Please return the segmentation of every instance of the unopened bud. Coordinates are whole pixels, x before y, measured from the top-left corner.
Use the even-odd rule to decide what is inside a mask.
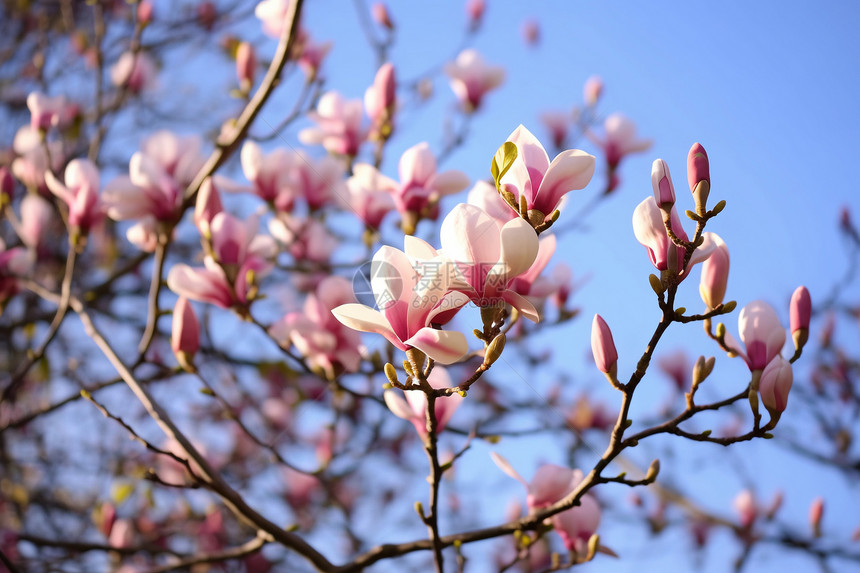
[[[610,373],[614,365],[616,366],[618,356],[610,328],[603,318],[599,314],[595,314],[593,321],[591,335],[591,343],[594,360],[599,370],[605,373]]]
[[[500,357],[504,349],[506,341],[506,336],[504,331],[496,336],[488,346],[486,350],[483,364],[490,366]]]
[[[708,189],[710,186],[709,163],[707,152],[701,144],[697,142],[691,148],[688,153],[687,164],[687,169],[688,181],[691,192],[695,194],[697,186],[700,182],[704,181],[708,183]]]
[[[704,356],[700,356],[697,360],[694,366],[692,376],[692,385],[694,389],[703,382],[712,372],[715,362],[715,358],[711,357],[706,360]]]
[[[808,290],[805,286],[801,286],[796,289],[791,298],[790,305],[790,327],[796,350],[801,350],[808,339],[808,331],[811,315],[811,298]]]
[[[386,5],[381,2],[376,2],[371,7],[371,13],[375,22],[389,30],[393,30],[394,25],[391,19]]]
[[[390,363],[386,363],[384,367],[384,371],[387,378],[393,386],[398,383],[397,373],[395,367]]]
[[[663,159],[655,159],[652,165],[651,177],[653,190],[656,203],[663,210],[669,212],[674,205],[675,201],[675,192],[668,166]]]
[[[724,324],[719,322],[716,328],[716,335],[719,340],[723,340],[725,338],[726,334],[726,328]]]
[[[200,327],[194,309],[186,297],[180,297],[177,301],[173,315],[171,343],[171,347],[181,367],[188,372],[195,372],[196,370],[193,364],[194,357],[199,348]]]
[[[735,309],[737,305],[737,301],[730,301],[726,303],[723,306],[722,310],[726,313],[730,313]]]
[[[646,475],[645,480],[651,482],[655,481],[659,473],[660,469],[660,463],[659,459],[654,459],[651,463],[648,470]]]
[[[588,78],[585,83],[583,89],[584,101],[587,106],[592,107],[598,103],[602,93],[604,84],[602,78],[596,75]]]
[[[404,360],[403,362],[403,366],[404,370],[408,376],[414,378],[414,373],[411,364],[409,360]]]
[[[812,534],[815,538],[819,538],[821,535],[821,525],[824,508],[824,501],[822,497],[817,497],[812,503],[810,507],[809,516],[810,526],[812,530]]]
[[[247,42],[242,42],[237,46],[236,53],[236,71],[241,89],[246,95],[254,84],[257,62],[255,52],[253,46]]]

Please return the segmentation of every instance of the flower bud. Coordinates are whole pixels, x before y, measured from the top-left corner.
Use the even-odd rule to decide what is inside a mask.
[[[374,20],[380,25],[389,30],[393,30],[394,25],[391,19],[386,5],[381,2],[376,2],[371,7],[371,13]]]
[[[651,177],[653,190],[656,203],[663,211],[670,211],[675,202],[675,192],[668,166],[664,160],[660,159],[655,159],[652,165]]]
[[[595,362],[599,370],[610,375],[617,367],[617,360],[618,356],[610,328],[603,318],[599,314],[595,314],[592,325],[591,340],[592,351]]]
[[[701,298],[709,309],[714,309],[722,303],[725,296],[727,285],[730,262],[729,252],[727,246],[719,236],[713,233],[705,233],[710,235],[716,246],[710,256],[703,262],[699,289]]]
[[[815,538],[819,538],[821,535],[821,524],[824,508],[824,501],[822,497],[818,497],[810,504],[809,516],[810,526],[812,530],[812,533]]]
[[[207,177],[201,185],[197,195],[193,218],[194,222],[203,237],[210,238],[210,233],[209,226],[215,216],[223,210],[222,205],[218,191],[213,182],[211,177]]]
[[[587,79],[584,85],[584,100],[587,106],[592,107],[596,105],[601,97],[604,85],[602,78],[595,75]]]
[[[143,25],[147,24],[151,22],[153,17],[153,6],[151,0],[142,0],[138,3],[137,10],[137,16],[139,24]]]
[[[486,8],[486,4],[485,0],[467,0],[466,9],[470,22],[470,27],[474,30],[480,26]]]
[[[804,286],[799,286],[792,295],[790,303],[790,327],[795,346],[798,350],[802,349],[808,339],[808,331],[811,314],[811,299],[808,289]]]
[[[706,210],[707,201],[710,189],[709,162],[707,154],[701,144],[695,143],[690,150],[688,154],[687,168],[688,174],[688,181],[696,206],[696,210],[699,215],[703,215]]]
[[[782,412],[786,409],[788,395],[793,382],[793,376],[791,364],[780,356],[778,355],[769,362],[762,373],[759,388],[762,402],[769,411],[775,411]]]
[[[188,372],[197,371],[192,363],[194,356],[199,348],[200,327],[194,310],[187,298],[181,296],[177,301],[173,314],[171,346],[181,367]]]
[[[691,148],[688,154],[687,165],[688,183],[693,194],[699,182],[706,181],[710,187],[709,165],[709,161],[707,153],[702,145],[697,142]]]
[[[236,70],[241,90],[247,94],[253,85],[256,71],[257,62],[254,48],[249,42],[242,42],[237,46],[236,53]]]
[[[492,365],[501,355],[504,349],[506,341],[506,336],[504,331],[496,336],[488,346],[485,353],[484,364],[488,366]]]

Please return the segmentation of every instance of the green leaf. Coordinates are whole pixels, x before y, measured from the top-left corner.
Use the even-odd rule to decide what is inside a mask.
[[[507,140],[498,150],[494,156],[491,165],[491,170],[497,190],[500,188],[500,180],[510,168],[518,155],[518,152],[515,144]]]

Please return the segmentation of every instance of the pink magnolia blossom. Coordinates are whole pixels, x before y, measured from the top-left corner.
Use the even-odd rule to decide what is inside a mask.
[[[314,293],[308,294],[302,311],[289,313],[271,327],[269,332],[282,345],[287,347],[291,344],[302,354],[311,368],[320,369],[331,379],[342,371],[353,372],[358,370],[361,360],[359,351],[360,335],[355,331],[346,327],[335,318],[331,311],[341,305],[351,303],[355,300],[350,282],[343,277],[331,276],[319,282]]]
[[[656,159],[652,164],[651,178],[655,201],[661,209],[670,209],[675,203],[675,192],[674,187],[668,166],[663,159]]]
[[[594,144],[602,148],[606,158],[610,171],[614,171],[626,155],[641,152],[649,149],[652,144],[651,140],[638,138],[635,124],[625,116],[619,113],[614,113],[607,117],[604,123],[604,134],[602,138],[590,131],[586,133]]]
[[[112,547],[120,549],[127,548],[133,546],[136,540],[137,535],[137,531],[133,521],[127,518],[120,518],[115,521],[111,530],[108,540],[108,544]]]
[[[741,310],[738,321],[740,337],[745,346],[746,352],[742,351],[739,345],[730,334],[726,334],[726,344],[745,359],[751,371],[763,370],[781,351],[786,339],[786,333],[774,309],[765,302],[758,300],[748,304]]]
[[[468,185],[468,177],[460,171],[454,170],[437,173],[437,165],[435,157],[427,143],[422,142],[406,150],[399,161],[399,169],[400,183],[393,192],[393,196],[397,210],[404,215],[404,222],[424,218],[435,220],[438,216],[438,202],[441,197],[461,191]],[[415,224],[404,226],[404,231],[411,235]]]
[[[447,63],[444,68],[444,72],[449,76],[452,89],[467,112],[471,112],[479,108],[485,94],[501,85],[505,78],[505,72],[504,68],[486,64],[480,54],[475,49],[466,49],[460,53],[454,62]]]
[[[400,390],[385,390],[384,395],[384,400],[390,411],[399,417],[412,423],[419,435],[423,437],[427,435],[427,396],[422,390],[411,390],[405,392],[405,401]],[[435,400],[435,415],[437,422],[437,432],[441,432],[446,426],[464,398],[458,394],[453,394],[449,396],[440,397]],[[453,387],[453,383],[450,376],[445,369],[437,366],[433,369],[428,377],[429,384],[436,389]]]
[[[491,457],[498,467],[508,475],[523,484],[528,491],[527,504],[531,511],[552,505],[572,493],[584,478],[582,471],[549,464],[545,464],[539,467],[531,482],[526,482],[507,460],[493,451]],[[579,505],[554,515],[551,520],[555,529],[559,534],[568,550],[583,553],[587,546],[588,541],[598,528],[601,516],[600,506],[594,496],[586,493],[581,496]]]
[[[16,156],[11,165],[12,174],[27,187],[32,190],[46,191],[45,174],[49,168],[54,171],[60,170],[65,162],[62,141],[51,141],[47,143],[50,154],[51,165],[49,165],[48,156],[45,151],[44,145],[38,131],[27,125],[22,127],[17,131],[13,141],[13,150]]]
[[[136,94],[154,87],[157,73],[155,65],[150,56],[144,52],[139,52],[135,54],[131,52],[124,52],[110,70],[111,80],[116,87],[123,87]]]
[[[707,259],[715,247],[713,234],[703,235],[704,241],[699,247],[694,250],[689,262],[684,266],[685,249],[674,244],[667,233],[661,212],[653,196],[649,196],[638,205],[634,211],[633,218],[634,233],[638,241],[647,249],[649,257],[653,265],[660,271],[667,271],[675,273],[682,278],[686,278],[692,266]],[[672,230],[678,238],[685,241],[689,240],[687,235],[682,226],[677,211],[673,206],[671,210],[670,225]]]
[[[671,353],[660,357],[657,363],[659,369],[671,379],[678,390],[684,390],[689,384],[692,368],[688,355],[683,349],[679,349]]]
[[[502,224],[519,217],[502,198],[493,184],[486,181],[478,181],[468,193],[467,203],[475,206],[484,211]]]
[[[591,181],[595,166],[595,157],[577,149],[562,151],[551,162],[544,148],[530,131],[521,125],[507,139],[517,146],[518,155],[512,166],[502,178],[501,183],[505,189],[513,193],[518,201],[524,196],[529,211],[535,211],[545,216],[551,215],[558,207],[563,196],[570,191],[583,189]]]
[[[804,286],[799,286],[794,292],[791,298],[790,305],[790,329],[792,334],[802,329],[808,330],[811,317],[811,298],[808,289]]]
[[[19,291],[19,285],[17,277],[25,275],[31,267],[33,262],[32,258],[25,248],[19,247],[15,247],[7,249],[4,241],[0,238],[0,312],[7,301]]]
[[[687,164],[688,182],[691,192],[695,191],[697,184],[701,181],[707,181],[710,185],[709,162],[707,153],[703,146],[698,142],[693,144],[688,154]]]
[[[206,177],[198,190],[193,217],[194,223],[204,238],[211,237],[210,227],[213,217],[224,210],[217,187],[212,177]]]
[[[58,126],[65,114],[68,106],[66,97],[61,95],[60,96],[50,97],[40,92],[31,92],[28,96],[26,102],[31,115],[31,120],[30,124],[32,129],[46,131],[52,127]]]
[[[591,335],[591,343],[594,360],[599,370],[605,373],[614,372],[617,366],[617,361],[618,355],[610,328],[603,318],[599,314],[595,314],[593,321]]]
[[[539,240],[538,252],[532,265],[526,272],[516,277],[511,284],[511,289],[527,298],[536,308],[540,308],[546,299],[558,292],[561,287],[555,276],[544,272],[556,249],[557,240],[554,234],[544,234]]]
[[[540,27],[538,22],[532,18],[523,22],[521,31],[525,44],[529,46],[534,46],[538,44],[540,40]]]
[[[370,229],[378,230],[383,218],[389,212],[395,209],[394,193],[397,187],[397,183],[380,173],[376,168],[368,164],[360,163],[353,166],[353,174],[346,182],[346,195],[340,198],[341,205],[344,209],[353,211]]]
[[[126,235],[127,240],[133,245],[142,251],[147,252],[154,252],[158,246],[159,230],[160,226],[157,220],[151,216],[145,216],[127,230]]]
[[[180,296],[177,301],[173,312],[171,338],[171,348],[176,356],[179,363],[183,368],[189,371],[194,371],[192,364],[195,355],[199,349],[200,327],[194,309],[186,297]]]
[[[307,115],[318,127],[306,128],[299,133],[299,140],[306,145],[322,144],[327,151],[332,154],[353,157],[357,155],[359,147],[366,140],[367,132],[363,125],[363,108],[361,100],[347,100],[340,94],[330,90],[320,98],[315,112],[311,112]]]
[[[365,110],[371,121],[371,139],[384,140],[390,136],[393,129],[393,119],[396,103],[396,87],[395,70],[392,63],[388,62],[380,67],[371,86],[366,91],[364,97]]]
[[[744,489],[734,498],[733,505],[740,518],[741,527],[747,528],[751,526],[757,518],[759,511],[754,494],[748,489]]]
[[[87,159],[74,159],[68,165],[65,171],[64,184],[56,179],[51,172],[47,172],[45,176],[48,189],[66,203],[69,209],[68,218],[68,223],[71,228],[79,230],[85,234],[96,224],[102,220],[105,214],[104,209],[99,200],[99,173],[97,167]]]
[[[279,38],[281,35],[286,24],[287,13],[289,6],[288,0],[263,0],[256,5],[254,12],[255,15],[261,22],[264,33],[273,38]]]
[[[294,217],[287,214],[282,214],[269,222],[269,231],[278,241],[286,246],[289,253],[298,261],[304,261],[314,263],[328,263],[333,252],[339,243],[323,223],[315,219]]]
[[[54,216],[54,210],[50,202],[38,194],[28,193],[20,202],[20,225],[17,231],[22,242],[32,250],[38,251],[47,244],[47,232],[52,223]]]
[[[305,29],[300,28],[291,54],[291,58],[297,61],[298,65],[307,76],[307,82],[315,79],[325,57],[332,48],[332,42],[323,42],[319,43],[313,40]]]
[[[311,210],[317,210],[331,202],[333,197],[344,193],[343,184],[345,169],[343,162],[329,155],[318,160],[314,160],[301,151],[294,154],[286,182],[286,189],[291,196],[300,196],[304,198]]]
[[[236,50],[235,61],[236,59],[236,72],[240,87],[244,93],[248,93],[253,86],[256,73],[257,61],[256,54],[253,45],[247,42],[240,42]]]
[[[200,151],[200,139],[196,136],[181,137],[167,131],[158,131],[143,142],[141,150],[132,155],[129,165],[129,176],[118,177],[107,185],[102,196],[109,217],[115,220],[139,219],[149,216],[158,221],[171,221],[179,215],[185,187],[192,181],[205,160]]]
[[[449,262],[456,278],[450,288],[466,295],[481,307],[496,305],[503,302],[511,305],[532,321],[539,322],[539,316],[533,304],[510,288],[515,278],[527,272],[534,262],[539,250],[538,238],[533,228],[524,219],[516,218],[502,225],[479,208],[468,204],[458,204],[446,217],[441,226],[441,243],[444,256]]]
[[[730,262],[729,251],[723,240],[714,233],[706,232],[705,235],[709,235],[708,240],[712,241],[715,246],[710,256],[703,262],[699,289],[701,298],[709,309],[714,309],[723,302],[726,293]]]
[[[284,148],[277,148],[265,155],[257,143],[247,140],[243,145],[240,155],[240,159],[244,175],[252,184],[253,192],[263,200],[274,205],[278,211],[288,212],[292,209],[295,198],[293,191],[289,184],[290,172],[297,157]]]
[[[226,308],[245,305],[249,302],[248,295],[253,284],[272,269],[269,261],[277,250],[271,237],[257,234],[257,219],[253,217],[244,222],[223,211],[215,216],[210,224],[212,254],[204,257],[204,268],[193,268],[185,264],[177,264],[169,271],[167,283],[169,287],[180,296]]]
[[[388,246],[381,247],[374,256],[371,267],[371,286],[379,311],[357,303],[344,304],[331,311],[337,319],[347,326],[356,330],[381,334],[396,347],[405,351],[412,347],[417,348],[439,363],[448,364],[455,362],[464,356],[468,349],[465,337],[461,332],[440,330],[432,327],[440,313],[461,307],[469,298],[458,292],[448,292],[437,274],[423,275],[419,272],[431,267],[416,269],[410,259],[412,241],[407,237],[407,253]]]
[[[601,77],[595,75],[589,77],[586,81],[583,88],[583,95],[584,101],[587,106],[592,107],[598,103],[604,88],[604,83]]]
[[[553,143],[553,147],[557,150],[563,147],[567,138],[568,132],[571,122],[571,118],[569,113],[562,111],[548,111],[540,114],[540,121],[546,126],[550,133]]]
[[[759,389],[760,391],[762,402],[769,410],[783,412],[787,405],[787,398],[793,382],[793,374],[791,365],[788,361],[777,355],[769,362],[762,372]]]

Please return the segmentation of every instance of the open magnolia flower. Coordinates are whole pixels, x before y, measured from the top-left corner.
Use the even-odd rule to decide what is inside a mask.
[[[521,124],[509,137],[507,141],[516,145],[517,156],[513,163],[500,180],[501,190],[513,193],[518,206],[524,199],[527,207],[529,219],[533,224],[540,224],[558,208],[563,196],[571,190],[579,190],[585,188],[592,178],[595,167],[595,157],[581,150],[575,149],[562,151],[550,162],[549,157],[544,148],[533,134]]]
[[[459,204],[446,216],[441,228],[442,252],[454,269],[456,279],[449,288],[464,293],[477,304],[482,307],[509,303],[534,322],[539,321],[539,316],[533,305],[523,296],[511,289],[512,284],[517,277],[528,272],[539,252],[539,241],[534,229],[521,218],[513,219],[503,224],[476,206],[467,204]]]
[[[370,282],[378,310],[356,303],[345,304],[331,310],[335,317],[343,324],[356,330],[381,334],[396,347],[404,351],[414,347],[439,363],[450,364],[462,358],[468,350],[466,339],[461,332],[441,330],[433,327],[444,321],[438,316],[444,312],[459,308],[468,301],[469,297],[459,292],[448,290],[437,274],[438,267],[423,265],[419,269],[413,266],[408,253],[388,246],[382,246],[372,259]],[[446,313],[446,318],[450,320],[451,314]],[[410,244],[407,240],[407,250]]]
[[[528,490],[527,503],[530,511],[553,505],[573,491],[584,478],[582,471],[549,464],[544,464],[538,468],[531,482],[527,482],[513,467],[507,460],[500,455],[492,451],[491,456],[495,464],[508,475],[521,483]],[[588,541],[598,528],[601,516],[601,509],[596,499],[591,494],[582,494],[579,505],[559,513],[549,518],[568,550],[583,554],[586,550]]]

